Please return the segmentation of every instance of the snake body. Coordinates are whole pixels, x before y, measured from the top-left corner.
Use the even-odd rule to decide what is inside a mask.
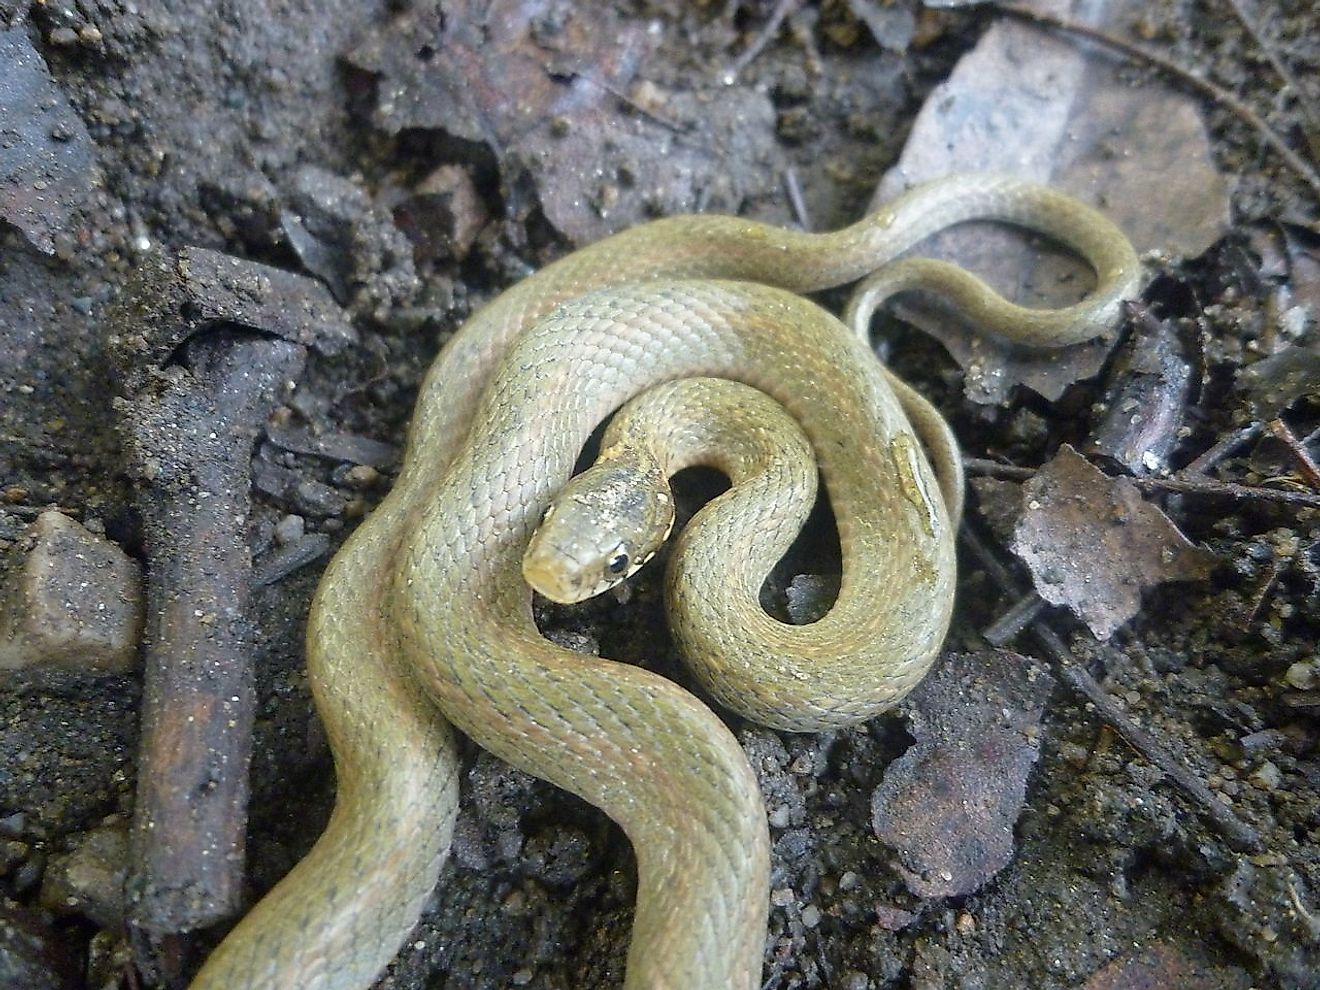
[[[538,636],[520,569],[524,547],[597,423],[648,386],[697,375],[731,379],[759,389],[790,413],[810,439],[836,511],[844,565],[843,586],[831,614],[807,627],[785,627],[763,616],[738,629],[716,597],[727,592],[742,600],[754,576],[731,582],[727,557],[700,551],[706,573],[671,576],[670,598],[692,600],[678,637],[708,658],[708,687],[722,703],[785,729],[854,723],[892,704],[922,676],[940,645],[952,609],[956,452],[938,414],[882,368],[856,333],[796,295],[854,280],[885,265],[933,231],[967,219],[998,219],[1044,231],[1082,254],[1097,271],[1098,286],[1081,306],[1060,313],[1053,339],[1084,339],[1106,330],[1138,277],[1137,259],[1122,234],[1093,210],[1044,188],[1004,177],[960,177],[921,187],[851,227],[830,234],[803,234],[728,217],[697,216],[655,221],[576,252],[516,285],[472,316],[443,349],[422,386],[399,478],[390,494],[337,553],[317,590],[308,624],[308,676],[335,758],[339,789],[332,820],[310,854],[248,914],[209,958],[193,989],[366,988],[395,954],[420,912],[447,851],[457,804],[458,767],[450,722],[502,758],[586,797],[621,823],[637,851],[639,892],[625,980],[628,987],[745,988],[758,984],[767,909],[768,834],[756,781],[730,731],[696,697],[648,671],[561,650]],[[1002,314],[993,293],[954,278],[953,296],[973,320]],[[899,288],[937,289],[952,284],[942,267],[898,262]],[[771,688],[717,682],[757,658],[783,674]],[[914,437],[914,427],[944,467],[944,496]],[[1022,321],[1049,337],[1037,314]]]

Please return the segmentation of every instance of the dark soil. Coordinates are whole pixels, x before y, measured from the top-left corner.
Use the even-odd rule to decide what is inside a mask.
[[[15,226],[0,229],[0,547],[16,567],[24,531],[40,509],[55,505],[141,558],[145,544],[111,400],[113,308],[146,258],[196,245],[323,279],[353,319],[361,341],[334,357],[314,351],[281,422],[401,444],[416,388],[431,357],[473,306],[586,237],[660,213],[706,207],[791,223],[784,176],[795,175],[814,227],[837,227],[860,213],[925,97],[994,18],[991,13],[827,1],[797,9],[731,87],[720,81],[770,18],[775,3],[600,3],[599,32],[545,43],[547,50],[603,54],[623,29],[658,39],[627,91],[629,117],[649,117],[643,81],[677,96],[650,116],[711,139],[677,146],[665,188],[648,188],[650,138],[604,144],[616,181],[592,185],[567,166],[553,174],[592,209],[576,214],[536,181],[541,146],[482,104],[471,115],[505,139],[495,148],[447,121],[444,102],[385,113],[386,90],[416,68],[366,65],[368,44],[388,53],[403,3],[269,1],[265,4],[0,0],[0,12],[41,56],[95,145],[95,176],[66,190],[71,205],[46,254]],[[1320,985],[1320,513],[1310,507],[1187,496],[1159,500],[1186,535],[1220,555],[1210,579],[1148,592],[1143,612],[1103,645],[1061,610],[1041,619],[1066,641],[1069,657],[1260,839],[1255,849],[1234,848],[1191,798],[1060,679],[1045,709],[1011,863],[970,894],[919,898],[873,830],[872,792],[912,740],[899,716],[821,737],[782,735],[734,722],[767,792],[774,854],[765,987],[1312,987]],[[469,747],[455,849],[422,921],[380,987],[607,987],[620,983],[635,890],[629,844],[596,810]],[[132,817],[140,682],[136,676],[0,672],[0,894],[5,912],[40,930],[55,958],[39,986],[138,986],[120,929],[36,907],[45,869],[86,831]],[[1273,348],[1282,292],[1311,302],[1309,347],[1319,312],[1315,193],[1224,108],[1206,104],[1218,167],[1238,177],[1234,233],[1202,259],[1163,260],[1150,304],[1196,325],[1196,391],[1171,462],[1182,467],[1249,419],[1237,372]],[[333,805],[334,775],[303,672],[300,635],[324,559],[252,592],[258,684],[248,857],[251,897],[259,896],[310,847]],[[1136,36],[1241,96],[1304,154],[1309,125],[1299,94],[1320,101],[1320,14],[1307,2],[1258,4],[1261,31],[1310,94],[1282,93],[1263,53],[1224,3],[1171,2],[1154,5]],[[972,408],[951,384],[951,361],[919,342],[891,361],[943,405],[969,454],[1035,467],[1087,433],[1087,407],[1121,385],[1110,370],[1053,405],[1024,394],[1013,409]],[[666,644],[654,567],[627,597],[540,615],[552,637],[684,678]],[[292,512],[339,544],[365,499],[336,462],[263,444],[256,456],[342,495],[319,503],[255,492],[250,537],[258,556],[270,547],[275,523]],[[442,164],[462,167],[487,219],[463,250],[429,251],[394,208]],[[951,649],[972,653],[1015,596],[966,553]],[[1219,466],[1224,481],[1308,483],[1282,445],[1256,440]],[[879,47],[853,8],[914,13],[917,34],[904,52]],[[311,202],[337,221],[313,232],[329,259],[303,251],[282,218]],[[1317,457],[1318,397],[1303,390],[1278,413]],[[347,180],[361,200],[332,208],[321,175]],[[989,504],[970,519],[992,545],[1006,546]],[[537,4],[543,43],[572,4]],[[494,99],[511,115],[541,92],[514,86]],[[608,126],[620,103],[607,89],[595,111]],[[484,5],[454,3],[444,16],[477,19]],[[389,488],[384,475],[364,490],[369,504]],[[1026,634],[1014,648],[1050,660]],[[220,936],[201,933],[196,955]]]

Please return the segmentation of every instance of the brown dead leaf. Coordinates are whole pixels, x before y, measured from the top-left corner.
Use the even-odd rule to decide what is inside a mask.
[[[440,14],[432,2],[404,12],[346,56],[350,65],[379,77],[375,123],[390,135],[410,130],[435,131],[491,150],[499,162],[505,195],[513,214],[524,214],[537,201],[550,222],[576,244],[587,243],[651,216],[704,209],[735,210],[743,195],[739,178],[773,153],[774,111],[766,96],[738,86],[698,92],[670,92],[641,78],[639,72],[655,45],[642,24],[619,17],[612,9],[516,0],[446,2]],[[745,173],[723,167],[727,147],[749,162]]]
[[[1023,486],[1025,510],[1016,528],[1013,549],[1028,566],[1037,592],[1048,602],[1069,607],[1103,641],[1139,612],[1142,590],[1169,581],[1203,579],[1214,564],[1214,556],[1191,543],[1159,508],[1145,501],[1128,478],[1110,478],[1065,444],[1057,455]]]
[[[877,836],[897,852],[907,888],[920,897],[962,896],[974,892],[1011,861],[1014,849],[1013,830],[1025,798],[1027,777],[1039,754],[1040,719],[1055,679],[1024,656],[998,649],[974,654],[946,654],[905,704],[914,745],[886,769],[883,780],[872,794],[872,823]]]
[[[1175,945],[1164,942],[1157,942],[1141,950],[1112,961],[1090,977],[1081,990],[1154,990],[1165,987],[1176,987],[1182,990],[1246,990],[1252,983],[1241,968],[1216,967],[1190,958]]]
[[[1228,223],[1228,182],[1212,167],[1205,130],[1194,101],[1157,80],[1137,87],[1117,78],[1122,63],[1077,41],[1017,22],[1001,21],[992,27],[923,106],[899,163],[881,182],[874,202],[890,200],[913,184],[960,171],[1002,171],[1046,181],[1102,208],[1132,239],[1139,251],[1157,249],[1184,256],[1198,256],[1225,233]],[[1014,385],[1023,383],[1048,399],[1057,399],[1068,385],[1098,373],[1113,342],[1103,339],[1053,351],[1028,351],[981,335],[944,312],[914,303],[900,307],[899,314],[938,338],[966,371],[965,390],[970,399],[989,405],[1003,402]],[[1090,274],[1077,259],[998,227],[973,224],[935,239],[918,250],[964,264],[1025,305],[1054,307],[1077,301],[1090,283]],[[1027,6],[1121,33],[1135,18],[1130,0],[1086,4],[1037,0]]]

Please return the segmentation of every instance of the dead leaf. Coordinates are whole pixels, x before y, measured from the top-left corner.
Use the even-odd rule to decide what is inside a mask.
[[[34,246],[48,255],[55,251],[55,233],[73,228],[73,217],[92,191],[95,180],[95,147],[84,125],[56,83],[40,54],[32,47],[25,28],[0,31],[0,120],[4,120],[0,159],[0,218],[18,228]]]
[[[608,8],[581,10],[568,3],[549,11],[543,1],[446,2],[440,15],[431,3],[402,13],[346,56],[350,65],[379,77],[375,123],[389,135],[414,130],[441,132],[464,142],[488,147],[499,163],[506,200],[516,216],[538,203],[554,227],[580,245],[652,216],[703,209],[734,211],[743,197],[742,179],[773,154],[774,111],[767,96],[737,86],[689,93],[665,90],[638,75],[656,44],[642,24],[621,18]],[[725,149],[736,149],[745,169],[727,169]]]
[[[1127,478],[1112,478],[1097,469],[1067,444],[1023,486],[1025,510],[1016,528],[1013,550],[1028,565],[1037,592],[1048,602],[1069,607],[1103,641],[1139,612],[1142,590],[1169,581],[1202,579],[1207,576],[1216,558],[1191,543],[1159,508],[1143,500],[1136,486]]]
[[[1140,950],[1112,961],[1090,977],[1081,990],[1153,990],[1160,987],[1177,987],[1181,990],[1247,990],[1252,982],[1241,968],[1214,967],[1189,958],[1175,944],[1157,942]]]
[[[889,201],[911,185],[959,171],[1002,171],[1046,181],[1102,208],[1130,236],[1140,252],[1157,249],[1177,255],[1199,256],[1228,228],[1228,181],[1213,169],[1203,123],[1194,101],[1157,80],[1137,87],[1117,78],[1122,63],[1084,43],[1007,19],[994,25],[929,98],[919,115],[900,160],[880,185],[874,202]],[[984,404],[1002,403],[1013,386],[1023,383],[1048,399],[1057,399],[1069,384],[1098,374],[1113,342],[1102,339],[1052,351],[1028,351],[982,335],[944,313],[914,303],[901,306],[898,313],[938,338],[965,370],[967,397]],[[936,238],[918,251],[948,258],[977,271],[1003,292],[1029,306],[1059,306],[1078,300],[1090,283],[1090,274],[1078,260],[997,226],[971,225]],[[1026,6],[1119,32],[1133,19],[1131,2],[1089,4],[1039,1]]]
[[[1320,397],[1320,352],[1310,347],[1294,346],[1282,350],[1247,367],[1239,373],[1238,380],[1245,392],[1255,419],[1271,420],[1279,417],[1286,410],[1305,396]]]
[[[1027,776],[1039,757],[1040,720],[1055,679],[1030,659],[1006,650],[945,655],[904,705],[915,744],[888,767],[872,798],[872,823],[877,836],[897,852],[907,888],[920,898],[962,896],[974,892],[1011,861],[1014,849],[1013,829],[1025,799]]]

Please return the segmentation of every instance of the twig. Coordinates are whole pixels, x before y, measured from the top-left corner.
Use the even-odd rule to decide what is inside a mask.
[[[143,524],[148,563],[146,651],[131,893],[133,923],[151,936],[203,927],[231,915],[241,905],[242,865],[248,794],[247,773],[255,708],[255,676],[247,611],[252,583],[246,525],[250,509],[250,460],[256,437],[287,381],[299,375],[306,351],[294,343],[219,332],[190,340],[181,353],[188,373],[171,378],[167,387],[139,392],[121,405],[124,440]]]
[[[643,105],[631,96],[606,82],[578,70],[572,70],[573,77],[606,93],[623,104],[636,113],[667,129],[676,134],[683,135],[689,132],[690,128],[675,120],[664,116],[653,109]]]
[[[1264,582],[1256,594],[1245,618],[1239,623],[1239,627],[1244,631],[1251,629],[1256,625],[1265,606],[1270,599],[1283,569],[1282,565],[1277,557],[1270,562],[1269,571]]]
[[[989,6],[1005,14],[1038,26],[1075,35],[1115,50],[1132,60],[1145,63],[1223,106],[1252,128],[1309,187],[1316,198],[1320,200],[1320,175],[1298,154],[1294,151],[1270,125],[1247,104],[1232,93],[1196,72],[1146,48],[1092,27],[1035,11],[992,1]]]
[[[747,47],[731,64],[722,76],[722,81],[727,85],[732,85],[751,62],[755,60],[774,38],[784,20],[800,6],[803,0],[779,0],[763,28]]]
[[[111,350],[122,392],[115,408],[144,531],[148,578],[141,743],[128,893],[130,938],[138,965],[152,985],[176,985],[188,959],[181,934],[224,920],[241,906],[251,732],[256,708],[252,635],[247,611],[252,583],[248,530],[251,452],[275,402],[301,371],[309,345],[333,352],[354,339],[354,331],[323,285],[312,280],[203,249],[186,247],[176,256],[161,255],[142,263],[118,304]]]
[[[1182,476],[1204,474],[1212,467],[1233,453],[1243,445],[1258,437],[1264,426],[1259,422],[1254,422],[1221,439],[1191,462],[1180,472]]]
[[[971,476],[999,478],[1007,480],[1022,481],[1028,480],[1036,475],[1036,469],[997,462],[989,459],[970,457],[963,457],[964,470]]]
[[[1144,491],[1167,492],[1225,498],[1241,501],[1263,501],[1320,509],[1320,494],[1237,484],[1196,477],[1163,478],[1151,477],[1127,477],[1135,486]],[[1035,469],[1003,464],[982,458],[964,458],[964,467],[969,475],[1001,478],[1020,481],[1029,479],[1035,475]]]
[[[1263,53],[1286,88],[1292,91],[1306,123],[1302,130],[1313,158],[1320,157],[1320,117],[1305,90],[1279,55],[1274,45],[1262,35],[1240,0],[1227,0],[1237,18],[1258,48]]]
[[[1292,431],[1282,419],[1276,419],[1269,422],[1266,427],[1270,433],[1287,447],[1297,463],[1299,472],[1311,488],[1320,491],[1320,467]]]
[[[807,208],[796,170],[790,166],[784,172],[784,183],[785,191],[797,222],[801,229],[808,232],[813,229],[809,212]]]
[[[996,648],[1003,647],[1015,639],[1028,626],[1038,618],[1047,605],[1044,599],[1034,590],[1028,592],[1012,605],[990,626],[983,631],[982,636],[986,641]]]
[[[1320,509],[1320,494],[1285,490],[1198,479],[1135,477],[1130,479],[1138,488],[1147,491],[1160,491],[1214,497],[1221,497],[1242,501],[1260,501]]]
[[[1068,657],[1066,646],[1053,630],[1043,627],[1036,630],[1037,635],[1048,651],[1055,655],[1056,664],[1065,682],[1090,702],[1106,723],[1138,752],[1168,776],[1172,782],[1197,803],[1202,813],[1214,828],[1238,852],[1255,852],[1263,849],[1263,843],[1257,831],[1239,818],[1220,801],[1204,782],[1166,750],[1145,730],[1133,723],[1094,679],[1081,666],[1058,659]]]
[[[1256,851],[1264,846],[1258,834],[1218,800],[1206,785],[1143,729],[1134,724],[1092,677],[1074,661],[1062,639],[1049,626],[1039,623],[1031,628],[1048,657],[1064,681],[1094,706],[1101,718],[1146,759],[1165,773],[1169,780],[1195,802],[1211,825],[1234,848],[1240,851]],[[1018,583],[997,556],[969,525],[960,530],[960,539],[979,561],[989,576],[1007,596],[1017,594]]]

